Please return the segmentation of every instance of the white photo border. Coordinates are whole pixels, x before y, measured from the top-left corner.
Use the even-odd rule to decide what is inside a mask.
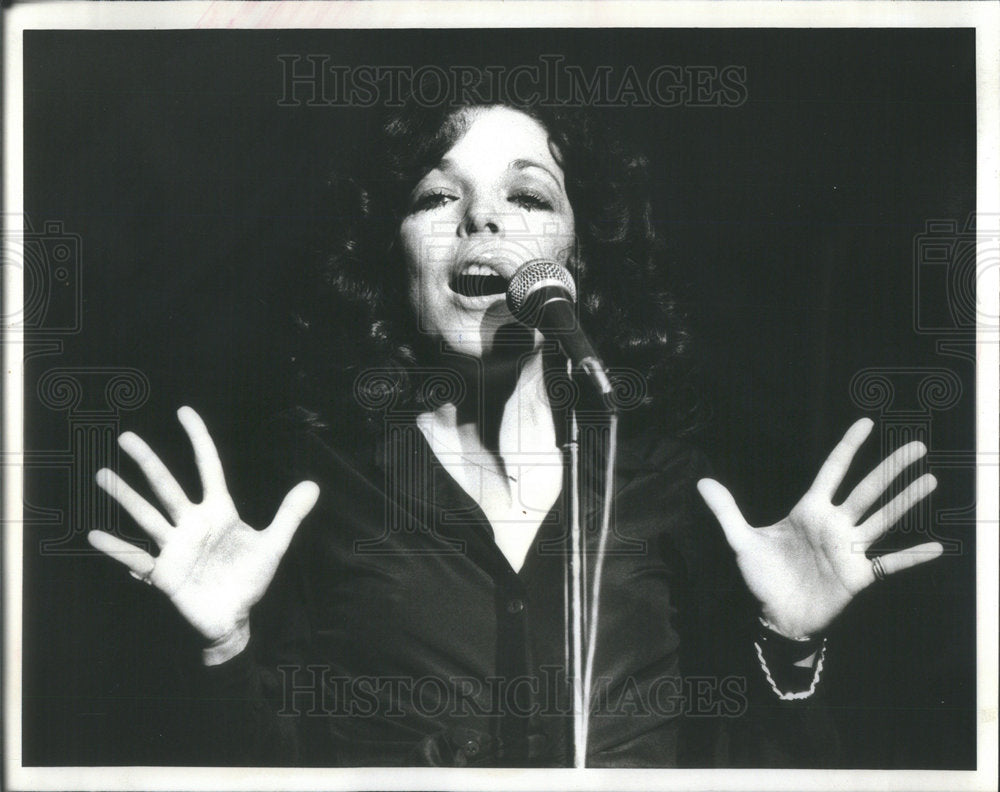
[[[997,678],[998,482],[996,466],[982,466],[977,470],[978,771],[732,770],[311,769],[135,767],[24,767],[21,761],[22,449],[22,342],[5,327],[3,464],[4,786],[12,790],[143,790],[556,789],[817,790],[997,790]],[[1000,82],[1000,4],[986,2],[728,2],[724,9],[712,2],[516,1],[429,0],[346,2],[124,2],[118,3],[46,2],[17,5],[4,9],[4,232],[23,232],[22,35],[31,29],[350,28],[572,27],[821,28],[966,27],[976,29],[978,123],[977,216],[1000,218],[1000,159],[998,153]],[[1000,342],[994,329],[980,327],[977,336],[977,444],[979,454],[998,454],[998,379]],[[978,248],[978,289],[986,315],[997,316],[1000,291],[997,234],[983,235]],[[3,317],[16,316],[22,305],[21,272],[4,266]]]

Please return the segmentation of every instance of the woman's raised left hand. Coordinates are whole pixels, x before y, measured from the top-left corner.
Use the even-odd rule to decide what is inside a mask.
[[[872,429],[873,422],[866,418],[854,423],[827,459],[809,490],[784,519],[771,526],[756,528],[749,525],[728,490],[711,478],[698,481],[699,492],[722,526],[748,587],[761,603],[763,617],[779,632],[790,637],[811,636],[823,630],[860,591],[876,580],[874,565],[866,555],[867,548],[936,487],[937,482],[931,474],[921,476],[861,523],[861,519],[905,469],[927,454],[924,444],[913,441],[892,453],[862,481],[839,506],[831,502],[856,453]],[[939,557],[944,549],[938,542],[931,542],[881,556],[880,562],[887,575]]]

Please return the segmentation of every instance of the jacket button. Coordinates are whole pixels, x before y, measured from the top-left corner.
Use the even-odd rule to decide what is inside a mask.
[[[516,614],[524,610],[525,605],[523,600],[519,598],[513,598],[507,602],[506,608],[508,613],[512,614]]]
[[[467,740],[462,747],[463,752],[469,757],[473,757],[478,754],[480,747],[479,743],[475,740]]]

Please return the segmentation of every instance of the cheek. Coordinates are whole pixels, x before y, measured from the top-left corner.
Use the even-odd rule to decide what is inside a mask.
[[[412,278],[415,273],[419,271],[421,265],[422,245],[423,234],[419,224],[408,218],[401,224],[398,236],[401,250],[407,273]]]
[[[539,242],[539,248],[544,256],[565,264],[575,246],[574,223],[572,216],[555,218],[550,217],[540,218],[536,227],[532,230]]]
[[[442,228],[446,224],[439,218],[433,218],[428,214],[409,218],[400,225],[399,238],[407,270],[411,278],[438,273],[449,268],[455,252],[454,235],[442,233]]]
[[[404,259],[407,281],[407,291],[411,308],[417,316],[425,318],[441,309],[441,304],[445,298],[445,289],[442,281],[449,276],[453,255],[452,246],[445,244],[444,240],[432,238],[420,224],[409,223],[402,226],[400,232],[400,241]]]
[[[420,319],[424,312],[425,297],[421,294],[421,287],[425,279],[420,275],[425,266],[423,259],[423,247],[422,242],[424,235],[420,224],[412,219],[408,218],[401,224],[398,235],[399,248],[401,252],[404,266],[404,273],[407,280],[407,291],[409,304],[414,316]]]

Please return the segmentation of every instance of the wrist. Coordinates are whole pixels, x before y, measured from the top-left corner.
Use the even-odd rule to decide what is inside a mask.
[[[242,622],[232,631],[213,642],[202,650],[202,661],[204,665],[209,666],[219,665],[231,659],[241,653],[248,645],[250,638],[250,631],[249,620]]]
[[[772,621],[762,612],[757,618],[762,628],[767,631],[788,640],[798,642],[806,642],[816,640],[813,635],[790,629],[783,626],[779,626]]]
[[[782,666],[788,666],[795,665],[800,666],[807,665],[811,666],[811,660],[824,644],[825,639],[823,635],[803,636],[791,636],[779,630],[763,616],[758,616],[756,633],[758,644],[768,657]]]

